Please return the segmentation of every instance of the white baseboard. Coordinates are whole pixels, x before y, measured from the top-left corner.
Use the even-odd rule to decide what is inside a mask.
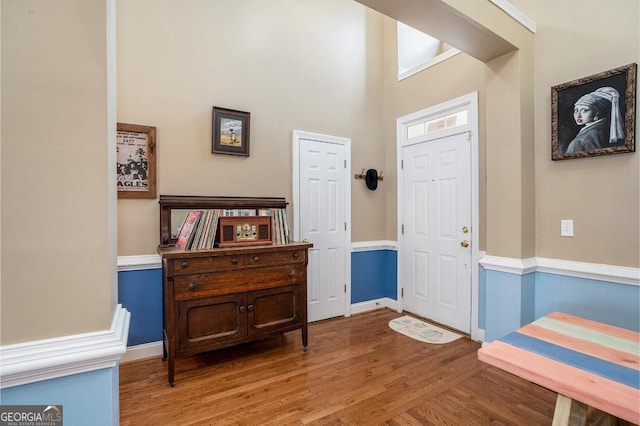
[[[111,328],[104,331],[67,336],[0,347],[0,388],[6,388],[108,368],[113,368],[126,351],[130,320],[130,313],[119,304],[115,310]]]
[[[390,298],[381,298],[379,299],[357,303],[351,305],[351,315],[370,311],[381,308],[387,308],[398,311],[398,302]]]
[[[474,340],[480,342],[484,342],[485,340],[485,329],[481,329],[479,328],[475,334],[474,336]]]
[[[157,341],[128,347],[126,353],[121,359],[121,363],[129,362],[153,357],[162,356],[163,352],[163,346],[162,341]]]

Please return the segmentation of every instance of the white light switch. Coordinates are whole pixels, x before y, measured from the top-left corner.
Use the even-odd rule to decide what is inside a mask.
[[[574,237],[573,220],[561,220],[561,236]]]

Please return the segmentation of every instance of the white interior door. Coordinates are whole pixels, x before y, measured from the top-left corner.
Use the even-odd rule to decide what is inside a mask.
[[[470,164],[470,132],[466,132],[402,147],[403,210],[403,267],[404,310],[468,333],[470,332],[471,302],[471,189]]]
[[[309,251],[309,261],[307,277],[308,319],[314,321],[346,315],[347,280],[347,247],[350,236],[348,232],[346,176],[348,176],[347,167],[347,144],[334,142],[332,137],[298,137],[299,189],[296,196],[298,205],[294,228],[300,229],[296,239],[308,241],[314,245]]]

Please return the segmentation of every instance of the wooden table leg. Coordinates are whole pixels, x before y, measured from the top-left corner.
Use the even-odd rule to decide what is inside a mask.
[[[589,425],[608,426],[614,426],[631,425],[631,423],[580,402],[559,394],[557,398],[552,425],[553,426],[585,426]]]
[[[585,425],[587,410],[586,404],[579,402],[558,393],[553,419],[552,426],[581,426]]]

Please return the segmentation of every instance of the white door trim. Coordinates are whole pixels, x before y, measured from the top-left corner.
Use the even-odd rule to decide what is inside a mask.
[[[407,127],[415,122],[439,118],[454,110],[467,109],[468,113],[468,124],[439,132],[433,135],[433,139],[464,132],[471,131],[471,242],[471,263],[472,267],[471,280],[471,339],[481,341],[484,337],[482,331],[478,328],[479,296],[479,280],[478,276],[479,248],[479,167],[478,92],[468,94],[399,118],[396,125],[397,137],[396,157],[397,161],[397,211],[398,259],[397,278],[398,312],[403,312],[403,300],[402,296],[403,280],[402,271],[404,238],[402,232],[402,219],[404,215],[403,183],[402,164],[402,150],[403,146],[414,144],[416,141],[408,141],[405,136]]]
[[[293,241],[300,241],[300,195],[299,191],[300,185],[300,163],[299,159],[300,153],[300,139],[309,139],[321,142],[343,145],[345,148],[345,156],[346,164],[344,169],[345,177],[344,175],[345,189],[344,194],[345,220],[347,225],[347,229],[345,233],[345,278],[346,282],[345,307],[345,316],[351,316],[351,219],[351,179],[349,178],[351,174],[351,139],[315,133],[297,130],[294,129],[292,138],[293,168],[292,174],[293,194]]]

